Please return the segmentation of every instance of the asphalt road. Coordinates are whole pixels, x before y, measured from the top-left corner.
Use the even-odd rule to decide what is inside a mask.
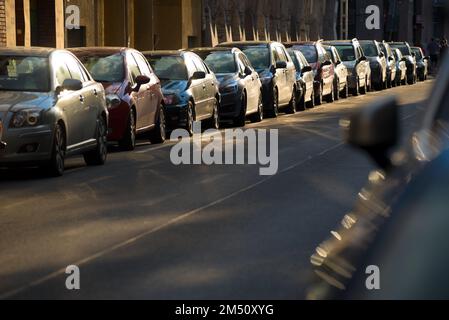
[[[45,178],[37,169],[0,170],[0,298],[71,299],[302,299],[310,275],[309,258],[318,244],[324,239],[350,208],[373,166],[367,156],[341,143],[339,124],[340,118],[382,96],[395,94],[399,97],[404,136],[420,126],[425,106],[416,104],[427,96],[433,81],[417,84],[328,104],[290,116],[284,115],[277,119],[270,119],[247,128],[279,129],[279,171],[276,176],[259,176],[259,166],[244,165],[224,166],[174,166],[170,161],[171,142],[161,146],[153,146],[142,141],[135,152],[120,152],[113,148],[105,167],[86,168],[81,158],[68,160],[66,176],[56,179]],[[74,264],[81,269],[81,291],[68,291],[65,287],[65,267]]]

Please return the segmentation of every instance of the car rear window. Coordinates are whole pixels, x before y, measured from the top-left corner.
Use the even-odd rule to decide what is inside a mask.
[[[80,57],[79,58],[86,68],[90,73],[95,81],[106,83],[121,82],[125,79],[125,74],[124,57],[119,53],[116,54],[108,55],[101,55],[97,54],[87,55]]]
[[[50,80],[49,61],[47,57],[24,56],[0,56],[0,91],[19,91],[42,92],[50,92]]]
[[[365,56],[370,57],[374,57],[378,56],[379,53],[378,52],[377,46],[373,43],[362,43],[361,45],[364,52]]]

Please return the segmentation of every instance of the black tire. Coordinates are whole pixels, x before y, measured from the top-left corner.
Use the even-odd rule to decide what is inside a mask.
[[[123,150],[130,151],[134,150],[136,146],[136,124],[135,113],[133,109],[130,109],[130,112],[128,116],[128,121],[125,134],[121,141],[120,140],[119,145]]]
[[[254,114],[250,116],[250,121],[253,123],[258,123],[263,121],[264,114],[263,107],[262,93],[260,93],[258,105],[258,111]]]
[[[292,92],[292,96],[290,101],[286,109],[286,113],[289,114],[295,114],[296,112],[297,103],[296,96],[296,87],[294,87]]]
[[[213,112],[211,117],[208,121],[208,128],[210,129],[214,129],[218,130],[220,128],[219,109],[218,111],[219,102],[217,98],[215,98],[213,109]]]
[[[315,96],[315,100],[314,104],[315,106],[319,106],[323,104],[323,87],[324,86],[320,85],[320,92],[319,90],[318,95]]]
[[[347,99],[349,95],[349,88],[348,81],[347,81],[344,89],[342,93],[341,92],[341,96],[343,99]]]
[[[62,126],[58,123],[55,127],[53,141],[51,157],[49,161],[45,164],[44,164],[43,168],[49,176],[55,177],[59,177],[63,175],[65,167],[66,143],[66,138],[64,130]]]
[[[273,90],[273,99],[271,102],[271,107],[267,115],[271,118],[277,118],[279,114],[279,98],[278,89],[275,87]]]
[[[247,102],[247,101],[245,93],[243,93],[241,99],[241,107],[239,116],[233,120],[233,122],[234,126],[239,127],[244,127],[246,123]]]
[[[302,94],[300,99],[297,99],[297,101],[298,101],[296,110],[299,111],[304,111],[306,109],[305,96],[306,92],[306,88],[303,88]]]
[[[89,166],[97,166],[104,165],[106,161],[107,157],[107,125],[105,119],[101,116],[99,120],[98,120],[96,137],[97,145],[95,149],[83,154],[85,162]]]
[[[360,94],[364,95],[367,94],[368,90],[368,82],[366,78],[365,81],[365,82],[363,87],[359,89],[360,93]]]
[[[338,79],[337,82],[334,87],[334,101],[336,101],[340,100],[340,82]]]
[[[406,77],[402,80],[401,81],[401,85],[405,86],[405,85],[409,84],[407,82],[407,77]]]
[[[360,80],[358,77],[356,80],[356,86],[354,90],[353,91],[353,96],[359,96],[360,94]]]
[[[312,90],[311,97],[310,101],[306,103],[306,107],[310,109],[313,109],[315,106],[315,94],[314,90]]]
[[[193,124],[195,120],[195,109],[194,105],[192,101],[189,101],[187,108],[186,120],[186,124],[184,128],[185,129],[186,129],[190,136],[193,136],[194,132],[193,131]]]
[[[166,123],[164,109],[163,105],[160,105],[158,113],[158,118],[154,129],[150,132],[150,136],[149,139],[152,144],[161,144],[165,142],[166,140]]]

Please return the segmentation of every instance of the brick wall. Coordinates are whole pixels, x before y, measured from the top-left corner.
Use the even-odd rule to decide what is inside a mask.
[[[5,4],[5,0],[0,0],[0,47],[2,47],[6,46],[6,19]]]

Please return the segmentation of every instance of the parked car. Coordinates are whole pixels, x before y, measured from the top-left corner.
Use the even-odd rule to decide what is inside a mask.
[[[332,46],[324,45],[324,47],[334,66],[335,73],[334,82],[334,89],[335,93],[334,94],[335,100],[339,100],[340,97],[347,98],[349,93],[348,78],[348,70],[346,66],[342,62],[339,54],[336,48]]]
[[[119,48],[103,47],[101,48],[76,48],[70,49],[80,60],[92,75],[95,80],[102,83],[106,92],[110,117],[108,137],[109,141],[118,142],[121,148],[128,150],[134,150],[136,145],[136,136],[148,133],[151,143],[163,143],[166,138],[165,116],[163,110],[163,98],[159,80],[152,70],[144,56],[136,50],[128,48]]]
[[[407,84],[407,66],[406,64],[407,58],[404,57],[399,49],[395,49],[393,48],[392,50],[396,60],[396,85],[398,86]]]
[[[365,56],[367,57],[370,64],[371,74],[371,81],[376,90],[382,90],[387,88],[387,61],[385,56],[378,42],[374,40],[359,40],[361,45]]]
[[[191,134],[193,134],[193,125],[194,121],[202,121],[206,122],[208,127],[218,129],[219,127],[219,107],[221,102],[221,98],[219,90],[219,83],[215,75],[198,55],[194,53],[185,51],[154,51],[144,53],[154,71],[159,78],[161,82],[167,121],[171,128],[184,128]]]
[[[391,42],[390,45],[392,48],[396,48],[400,50],[402,54],[406,59],[407,71],[407,80],[408,84],[415,84],[417,81],[417,65],[415,55],[412,51],[410,45],[406,42]]]
[[[236,126],[244,126],[248,116],[252,122],[259,122],[263,120],[262,85],[259,76],[244,53],[239,48],[216,48],[199,48],[191,50],[203,59],[206,64],[215,74],[219,83],[219,88],[221,96],[221,104],[219,110],[220,120],[231,119]]]
[[[396,60],[392,49],[388,43],[384,41],[380,43],[379,44],[381,49],[385,56],[387,64],[387,87],[390,88],[396,85]]]
[[[314,74],[312,68],[307,61],[303,54],[299,50],[295,50],[291,48],[287,50],[291,57],[295,65],[296,71],[296,79],[297,83],[296,87],[297,91],[297,98],[296,98],[298,110],[304,110],[306,107],[313,108],[315,104],[314,83]]]
[[[107,155],[107,136],[108,114],[104,89],[101,84],[95,81],[76,57],[66,50],[35,48],[0,48],[0,119],[1,127],[0,166],[10,166],[19,165],[43,167],[50,175],[61,176],[64,172],[64,165],[66,157],[79,154],[83,155],[87,165],[104,165]]]
[[[348,81],[350,90],[354,96],[358,96],[360,93],[364,94],[370,90],[371,84],[371,71],[369,62],[364,54],[362,47],[357,39],[350,40],[337,40],[324,42],[323,44],[335,46],[344,64],[348,70]]]
[[[313,299],[389,300],[417,300],[426,299],[437,300],[449,298],[449,277],[445,276],[448,257],[449,243],[448,239],[449,219],[447,212],[447,196],[449,192],[449,60],[446,60],[428,100],[424,102],[426,112],[422,126],[407,139],[405,145],[400,145],[399,112],[397,102],[392,98],[379,101],[342,121],[347,142],[353,146],[367,152],[378,166],[369,176],[369,183],[360,192],[354,208],[344,216],[339,226],[332,232],[332,236],[320,244],[311,259],[315,275],[313,284],[308,291],[308,298]],[[380,273],[380,290],[367,290],[367,280],[376,268]]]
[[[243,51],[248,58],[255,69],[259,74],[262,83],[264,110],[265,114],[271,117],[277,117],[280,109],[285,108],[286,113],[294,113],[296,109],[296,70],[293,62],[285,47],[281,43],[270,41],[245,41],[239,42],[222,43],[217,46],[222,47],[236,47]]]
[[[334,82],[334,72],[335,74],[334,66],[322,44],[321,40],[316,42],[298,42],[285,44],[289,48],[301,51],[312,68],[315,76],[315,82],[314,86],[315,96],[315,105],[321,105],[324,99],[328,102],[333,102],[335,97]]]
[[[415,57],[417,64],[417,75],[419,80],[422,81],[426,81],[428,76],[430,63],[430,57],[424,56],[424,54],[421,48],[419,47],[411,47],[412,51],[415,55]]]

